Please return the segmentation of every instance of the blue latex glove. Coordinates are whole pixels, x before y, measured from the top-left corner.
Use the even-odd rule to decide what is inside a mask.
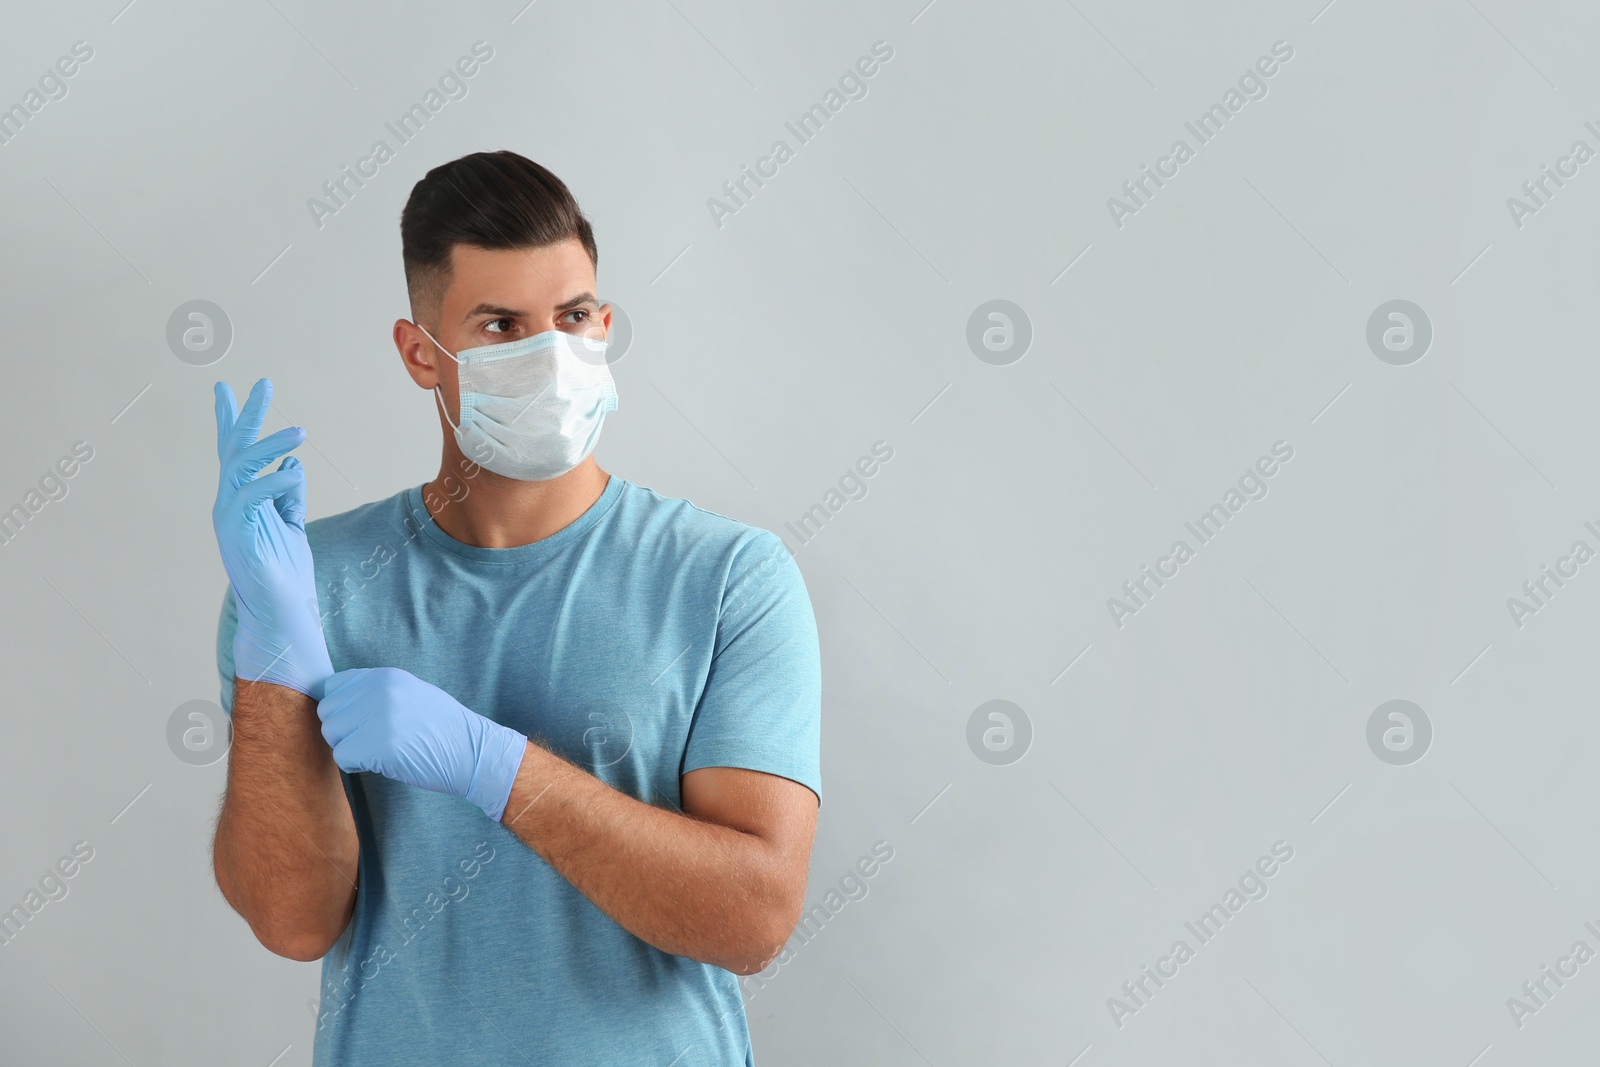
[[[328,680],[318,710],[324,736],[339,767],[346,772],[373,772],[425,790],[462,797],[483,809],[492,821],[500,821],[529,740],[525,735],[466,708],[446,692],[402,669],[385,667],[339,671]]]
[[[215,398],[220,476],[212,517],[222,561],[231,584],[237,609],[237,627],[234,640],[234,671],[239,678],[283,685],[320,700],[324,681],[333,673],[320,619],[312,558],[304,527],[306,505],[304,471],[296,457],[283,455],[306,439],[302,427],[289,427],[257,440],[271,400],[271,381],[262,379],[256,382],[241,412],[236,410],[234,394],[226,382],[215,383]],[[285,456],[276,471],[257,477],[278,456]]]

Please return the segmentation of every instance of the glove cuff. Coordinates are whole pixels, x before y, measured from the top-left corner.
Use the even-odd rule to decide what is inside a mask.
[[[235,675],[247,681],[256,681],[285,686],[321,701],[327,680],[334,672],[325,642],[319,632],[313,639],[307,635],[299,644],[286,645],[264,638],[246,615],[240,614],[234,636],[234,659]]]
[[[500,823],[528,744],[526,735],[485,718],[486,727],[479,750],[479,755],[466,799],[483,809],[491,820]]]

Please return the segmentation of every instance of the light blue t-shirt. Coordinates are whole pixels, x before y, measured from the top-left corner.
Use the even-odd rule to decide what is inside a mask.
[[[445,690],[470,709],[527,734],[624,793],[656,806],[680,810],[680,776],[706,766],[749,768],[789,778],[820,794],[820,658],[814,614],[799,569],[778,536],[612,476],[599,499],[569,526],[533,544],[499,549],[464,545],[438,528],[422,502],[422,487],[306,524],[333,668],[398,666]],[[661,951],[621,928],[517,837],[469,802],[362,772],[342,775],[361,843],[358,891],[352,923],[325,957],[313,1062],[348,1067],[465,1064],[747,1066],[754,1064],[737,977],[728,970]],[[216,637],[224,707],[231,714],[235,607],[229,590]]]

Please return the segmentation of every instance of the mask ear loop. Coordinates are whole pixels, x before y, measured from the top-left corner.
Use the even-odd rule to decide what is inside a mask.
[[[451,420],[444,406],[440,388],[436,385],[433,390],[441,413],[454,431],[460,432],[460,426],[455,422]],[[421,323],[415,323],[418,327],[440,350],[459,365],[461,361],[442,346]]]

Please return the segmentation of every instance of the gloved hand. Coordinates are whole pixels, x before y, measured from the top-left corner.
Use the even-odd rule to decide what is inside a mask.
[[[212,517],[220,553],[233,590],[238,615],[234,644],[234,669],[238,678],[284,685],[320,700],[324,681],[333,673],[318,609],[312,556],[305,532],[305,473],[296,457],[286,455],[276,471],[257,477],[270,463],[305,440],[304,428],[289,427],[257,440],[273,393],[269,379],[257,380],[241,412],[236,410],[234,394],[226,382],[217,382],[214,389],[220,466],[219,486]]]
[[[356,668],[339,672],[328,679],[318,710],[324,736],[339,767],[347,772],[369,771],[426,790],[462,797],[483,809],[492,820],[500,822],[529,740],[525,735],[466,708],[446,692],[401,668]]]

